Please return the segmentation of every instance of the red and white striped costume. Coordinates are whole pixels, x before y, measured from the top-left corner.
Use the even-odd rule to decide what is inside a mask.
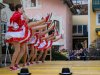
[[[38,50],[44,50],[47,45],[48,42],[46,40],[42,40],[42,41],[38,47]]]
[[[40,44],[41,41],[39,37],[39,32],[37,32],[33,35],[37,38],[36,39],[35,43],[32,42],[32,44],[35,46],[33,47],[37,49]]]
[[[48,40],[47,46],[45,47],[45,51],[46,50],[52,47],[53,41],[51,39],[49,42]]]
[[[36,43],[38,39],[38,33],[35,33],[34,36],[31,37],[28,43],[29,44],[33,45],[36,44]]]
[[[8,30],[6,34],[5,35],[6,42],[18,42],[22,43],[29,39],[31,34],[31,32],[29,28],[28,27],[27,22],[23,19],[23,15],[19,12],[18,11],[14,12],[14,13],[10,19],[10,24],[8,26]]]

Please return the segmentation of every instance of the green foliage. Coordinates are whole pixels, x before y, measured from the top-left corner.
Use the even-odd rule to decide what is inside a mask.
[[[67,58],[63,55],[61,53],[52,51],[52,60],[66,60]]]

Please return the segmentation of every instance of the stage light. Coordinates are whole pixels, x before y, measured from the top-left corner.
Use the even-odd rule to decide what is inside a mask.
[[[71,73],[69,68],[62,68],[62,73],[59,73],[59,75],[72,75],[72,73]]]
[[[17,74],[20,75],[31,75],[31,72],[30,74],[28,68],[23,68],[19,71],[21,72]]]

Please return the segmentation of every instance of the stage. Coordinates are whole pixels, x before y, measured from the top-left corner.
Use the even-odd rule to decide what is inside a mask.
[[[61,73],[62,68],[70,68],[70,69],[73,74],[71,75],[100,75],[100,61],[46,61],[45,63],[41,63],[32,65],[27,68],[29,68],[29,72],[33,74],[31,75],[59,75],[60,71]],[[18,75],[16,74],[20,71],[11,71],[7,68],[9,67],[4,67],[6,68],[0,68],[0,75]]]

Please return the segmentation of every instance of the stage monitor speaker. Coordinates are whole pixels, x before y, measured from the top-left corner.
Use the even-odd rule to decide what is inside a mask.
[[[71,73],[69,68],[62,68],[62,73],[59,73],[59,75],[72,75],[72,73]]]
[[[17,74],[20,75],[31,75],[31,72],[30,74],[28,68],[23,68],[19,71],[21,72]]]

